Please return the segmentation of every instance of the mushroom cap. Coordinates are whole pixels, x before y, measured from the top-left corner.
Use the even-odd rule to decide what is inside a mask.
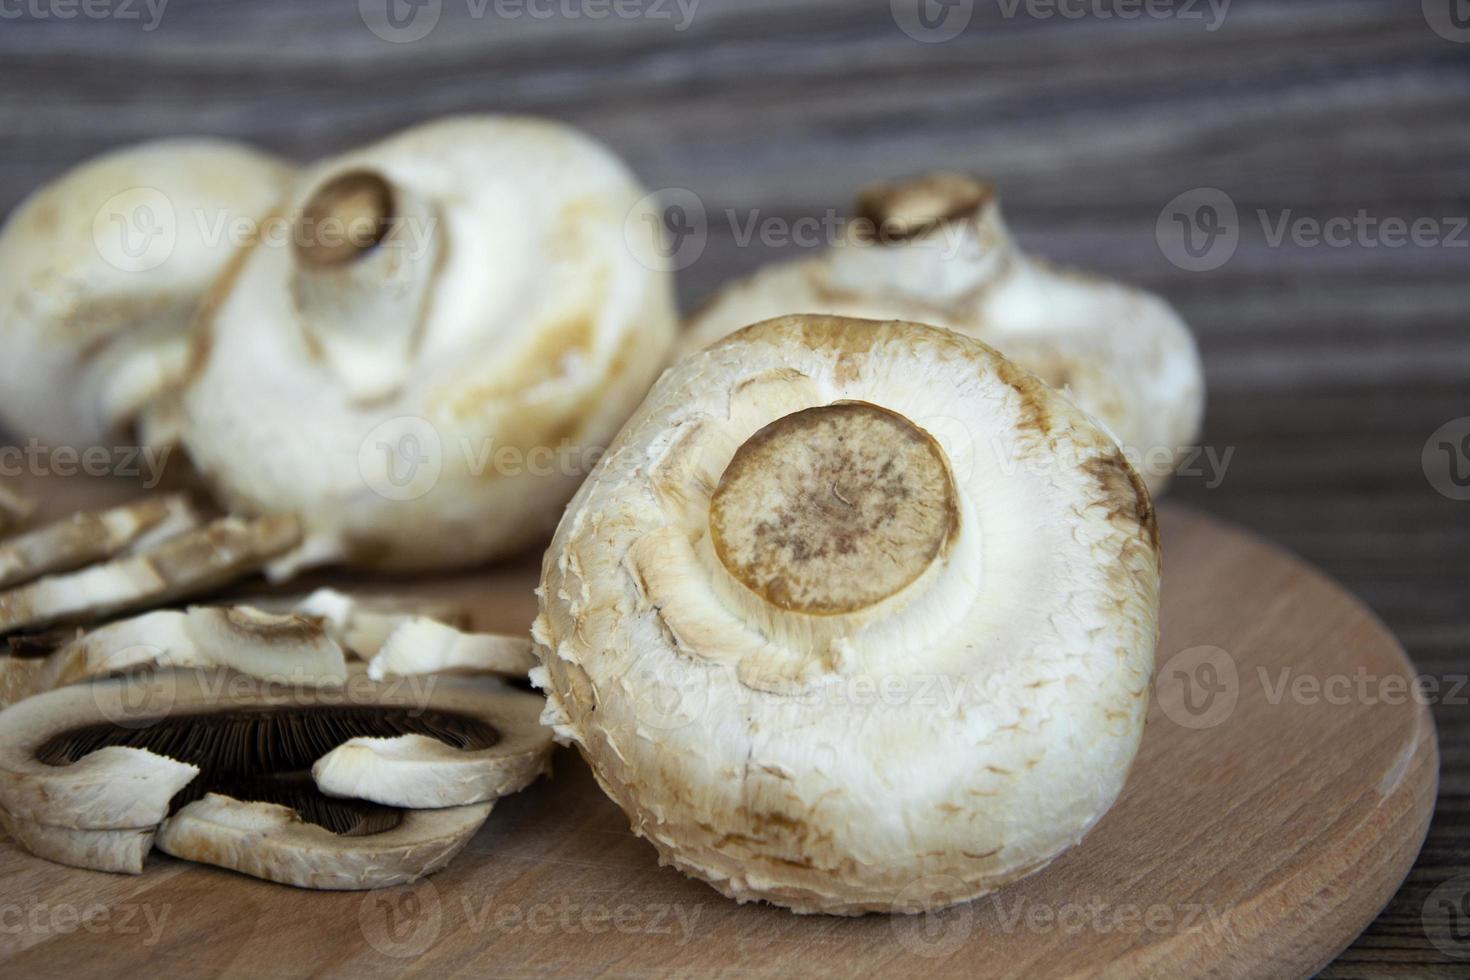
[[[299,513],[319,550],[355,565],[396,569],[462,566],[503,555],[547,533],[584,474],[589,452],[604,445],[645,393],[671,347],[675,324],[670,277],[641,263],[625,243],[625,223],[651,207],[628,169],[602,146],[566,126],[528,119],[486,116],[435,121],[321,164],[301,175],[284,212],[297,228],[326,227],[318,212],[349,223],[368,213],[390,230],[363,248],[253,246],[212,297],[183,401],[184,441],[198,468],[235,510]]]
[[[1159,297],[1119,283],[1052,267],[1023,253],[1009,237],[994,187],[961,175],[941,173],[867,188],[859,198],[856,220],[845,239],[817,257],[772,264],[724,287],[689,319],[678,349],[682,355],[696,351],[750,323],[796,311],[878,319],[908,319],[945,327],[981,340],[1068,395],[1121,445],[1154,494],[1162,491],[1185,449],[1197,438],[1203,409],[1203,373],[1195,343],[1180,317]]]
[[[188,333],[199,299],[234,254],[231,232],[234,222],[256,221],[274,205],[286,186],[291,169],[279,160],[238,143],[212,139],[170,139],[117,149],[85,162],[35,191],[16,208],[0,232],[0,424],[55,445],[92,446],[117,436],[183,367]]]
[[[543,721],[584,754],[599,782],[666,861],[740,900],[763,899],[804,912],[915,911],[903,890],[924,875],[945,874],[963,883],[950,900],[970,899],[1044,865],[1094,826],[1121,790],[1141,735],[1157,634],[1159,540],[1148,492],[1110,438],[1070,401],[982,343],[947,330],[910,323],[790,315],[751,326],[668,370],[571,503],[545,558],[535,636],[542,665],[531,677],[549,697]]]
[[[279,883],[321,890],[362,890],[412,882],[444,867],[465,845],[489,816],[493,802],[445,808],[404,810],[390,829],[360,836],[339,834],[304,820],[291,808],[267,802],[243,802],[230,797],[212,793],[183,807],[157,829],[157,848],[176,857],[214,865]]]

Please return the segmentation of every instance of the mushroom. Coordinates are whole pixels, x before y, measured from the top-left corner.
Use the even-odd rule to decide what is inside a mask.
[[[424,616],[405,617],[387,637],[368,665],[369,677],[380,680],[386,677],[461,671],[492,674],[524,679],[537,662],[529,637],[466,633]]]
[[[916,911],[939,899],[911,899],[905,887],[930,874],[955,882],[947,901],[971,899],[1043,866],[1086,834],[1117,798],[1140,741],[1157,634],[1160,553],[1149,493],[1112,440],[1066,398],[977,339],[919,324],[797,314],[752,325],[668,370],[569,506],[544,561],[532,681],[548,694],[543,723],[581,751],[601,785],[666,861],[740,901],[762,899],[803,912]]]
[[[939,173],[864,189],[843,240],[817,257],[769,265],[746,279],[727,285],[689,320],[680,351],[691,353],[747,324],[786,313],[809,312],[879,319],[910,319],[951,329],[988,343],[1054,387],[1063,390],[1113,436],[1156,494],[1165,487],[1183,452],[1197,438],[1203,407],[1203,373],[1193,340],[1179,316],[1160,298],[1124,285],[1055,268],[1019,250],[1002,220],[998,196],[992,186],[961,175]]]
[[[410,880],[443,866],[482,824],[496,796],[522,787],[548,767],[550,733],[536,725],[541,700],[488,679],[446,679],[426,693],[364,682],[356,687],[283,689],[242,683],[241,675],[221,670],[161,670],[147,678],[117,677],[69,686],[33,697],[0,712],[0,805],[19,843],[67,864],[139,872],[147,838],[172,855],[227,867],[270,880],[312,888],[369,888]],[[316,786],[311,766],[336,755],[338,747],[374,739],[396,746],[411,738],[434,744],[434,753],[420,748],[376,765],[349,767],[368,792],[406,800],[395,807]]]
[[[464,566],[509,553],[547,533],[595,454],[640,400],[667,356],[675,327],[670,278],[642,264],[624,242],[625,223],[653,210],[628,170],[604,148],[567,126],[528,119],[485,116],[435,121],[318,165],[302,175],[284,207],[294,238],[287,246],[257,242],[219,283],[202,319],[198,345],[181,399],[184,443],[198,468],[234,511],[299,514],[308,532],[302,551],[312,560],[394,570]]]
[[[159,604],[208,591],[258,570],[301,542],[301,529],[294,518],[277,516],[251,520],[235,517],[221,518],[207,525],[164,541],[153,548],[69,573],[47,576],[0,594],[0,633],[41,628],[86,617],[101,618],[152,604]]]
[[[115,556],[126,549],[147,550],[150,546],[197,527],[201,519],[182,495],[163,495],[143,498],[128,504],[101,511],[79,511],[69,517],[0,543],[0,588],[7,588],[43,575],[68,571]]]
[[[33,193],[17,207],[0,232],[0,419],[7,428],[54,445],[88,448],[123,436],[135,427],[150,429],[149,409],[185,366],[189,328],[201,295],[231,259],[237,226],[257,223],[284,191],[291,172],[286,164],[238,143],[209,139],[177,139],[146,143],[109,152],[78,166]]]
[[[23,523],[34,511],[36,505],[34,500],[0,481],[0,535]]]
[[[346,651],[365,661],[372,661],[398,627],[415,618],[428,618],[457,631],[469,623],[469,615],[463,605],[441,600],[425,600],[406,597],[357,597],[328,588],[320,588],[295,604],[294,612],[320,619],[328,633],[341,644]],[[529,640],[522,641],[529,650]]]

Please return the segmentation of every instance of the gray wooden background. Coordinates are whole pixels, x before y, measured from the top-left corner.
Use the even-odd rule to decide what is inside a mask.
[[[1470,406],[1470,20],[1467,0],[1160,0],[1137,18],[1110,0],[956,0],[931,6],[927,30],[907,0],[750,0],[418,0],[417,19],[386,29],[377,0],[0,0],[0,212],[59,169],[115,144],[183,132],[235,135],[302,160],[335,151],[438,114],[470,110],[547,114],[587,129],[623,154],[650,187],[692,190],[708,212],[708,245],[680,280],[681,299],[691,306],[727,277],[799,248],[737,239],[744,221],[844,214],[854,190],[867,180],[941,166],[979,172],[1000,183],[1009,220],[1025,244],[1056,259],[1129,279],[1169,296],[1199,335],[1211,386],[1205,444],[1233,454],[1223,479],[1183,478],[1177,497],[1259,531],[1321,565],[1364,598],[1400,636],[1424,672],[1455,679],[1470,671],[1470,504],[1438,492],[1446,477],[1420,458],[1430,435]],[[1462,695],[1436,707],[1444,763],[1439,811],[1417,868],[1387,911],[1327,975],[1464,977],[1469,970],[1425,939],[1423,905],[1435,885],[1470,871],[1470,714]],[[1238,247],[1219,268],[1191,272],[1169,261],[1156,239],[1156,223],[1176,196],[1202,186],[1221,189],[1238,209]],[[1276,223],[1362,216],[1369,224],[1337,243],[1271,239]],[[1392,245],[1372,221],[1429,219],[1433,242]]]

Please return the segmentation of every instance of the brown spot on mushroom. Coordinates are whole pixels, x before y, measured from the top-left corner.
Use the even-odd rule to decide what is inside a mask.
[[[1155,513],[1147,487],[1119,450],[1115,447],[1082,463],[1082,468],[1095,482],[1101,493],[1103,505],[1108,507],[1110,520],[1121,521],[1137,529],[1140,536],[1156,554],[1160,547],[1160,537]]]
[[[860,191],[855,208],[855,219],[871,230],[871,240],[879,244],[890,244],[911,240],[950,222],[970,219],[996,198],[993,187],[963,174],[937,172],[903,181],[872,184]]]
[[[1022,417],[1020,428],[1034,430],[1038,435],[1045,436],[1050,433],[1053,421],[1049,404],[1054,395],[1038,378],[1008,359],[998,356],[994,360],[995,370],[1000,379],[1014,390],[1019,398]]]
[[[720,479],[710,506],[710,530],[717,557],[737,580],[772,604],[783,609],[815,615],[843,614],[872,605],[908,587],[946,552],[957,531],[959,515],[956,493],[944,453],[930,435],[888,409],[863,402],[841,402],[794,412],[764,427],[739,448]]]

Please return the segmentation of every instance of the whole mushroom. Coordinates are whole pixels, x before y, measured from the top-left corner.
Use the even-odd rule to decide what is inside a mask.
[[[547,532],[602,447],[641,399],[672,346],[675,320],[670,277],[640,263],[623,241],[625,222],[650,205],[625,165],[588,137],[557,123],[509,117],[463,117],[428,123],[309,169],[284,206],[291,241],[255,243],[219,284],[200,323],[199,343],[182,397],[185,445],[202,474],[234,509],[298,514],[308,530],[303,559],[394,569],[462,566],[505,554]]]
[[[171,385],[186,364],[189,328],[200,298],[235,253],[234,230],[254,224],[273,207],[288,185],[292,170],[284,162],[238,143],[212,139],[170,139],[115,150],[81,164],[33,193],[16,208],[0,231],[0,424],[16,435],[34,437],[53,446],[90,447],[143,430],[144,440],[165,441],[166,421],[148,414],[159,395]]]
[[[531,676],[549,698],[542,721],[583,753],[599,782],[666,861],[741,901],[762,899],[803,912],[915,911],[971,898],[1040,868],[1083,837],[1118,797],[1141,738],[1157,634],[1160,547],[1148,491],[1112,440],[1069,400],[974,338],[921,324],[789,315],[749,327],[668,370],[571,503],[545,559],[535,634],[541,665]]]
[[[691,317],[680,346],[683,353],[695,351],[747,324],[786,313],[822,313],[879,319],[901,318],[942,326],[980,339],[1068,395],[1114,437],[1155,494],[1161,491],[1198,432],[1203,408],[1203,374],[1194,342],[1179,316],[1159,297],[1118,283],[1055,268],[1019,250],[1003,222],[997,192],[990,185],[959,174],[937,173],[904,181],[874,185],[862,191],[844,239],[816,257],[774,264],[727,286]]]

